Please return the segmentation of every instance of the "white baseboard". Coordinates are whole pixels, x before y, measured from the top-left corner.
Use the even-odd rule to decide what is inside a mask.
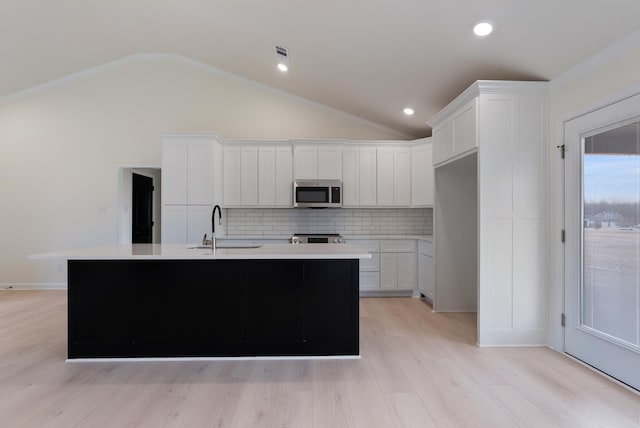
[[[67,283],[0,283],[0,290],[8,290],[6,291],[15,290],[67,290]]]

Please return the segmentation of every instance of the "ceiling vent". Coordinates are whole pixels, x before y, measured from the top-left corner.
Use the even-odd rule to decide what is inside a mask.
[[[275,50],[277,57],[287,60],[289,58],[288,49],[285,47],[277,45],[275,45]]]

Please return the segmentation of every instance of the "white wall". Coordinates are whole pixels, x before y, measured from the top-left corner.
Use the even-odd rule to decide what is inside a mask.
[[[13,285],[65,283],[65,270],[55,262],[27,261],[28,254],[118,242],[117,217],[118,167],[135,165],[160,166],[160,133],[178,131],[217,131],[223,138],[254,139],[325,138],[364,139],[399,139],[398,134],[361,120],[243,79],[175,57],[141,55],[76,76],[27,95],[0,98],[0,287]]]
[[[563,331],[560,325],[560,315],[564,309],[563,250],[559,237],[563,222],[562,200],[563,196],[562,189],[563,185],[562,164],[556,146],[562,144],[563,135],[562,130],[565,121],[594,107],[615,99],[619,93],[635,86],[640,92],[640,47],[627,49],[631,43],[640,46],[639,36],[633,35],[635,40],[627,39],[612,48],[628,47],[623,54],[614,58],[581,76],[566,83],[567,77],[581,69],[581,67],[552,82],[552,90],[550,96],[550,203],[550,218],[549,233],[551,245],[549,253],[550,271],[549,333],[548,344],[559,351],[564,349]],[[606,55],[599,55],[597,59],[606,57]],[[585,64],[594,64],[593,60]],[[608,51],[615,53],[615,48]]]

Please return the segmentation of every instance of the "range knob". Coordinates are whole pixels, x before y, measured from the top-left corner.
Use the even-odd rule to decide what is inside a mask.
[[[291,242],[292,244],[296,244],[300,243],[298,237],[295,236],[291,238]]]

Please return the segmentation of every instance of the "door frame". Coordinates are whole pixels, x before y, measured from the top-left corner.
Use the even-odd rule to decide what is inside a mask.
[[[583,224],[582,220],[584,183],[584,163],[582,138],[627,124],[634,123],[640,119],[640,94],[636,94],[575,118],[571,122],[565,122],[565,131],[570,130],[563,142],[568,150],[565,162],[565,225],[567,236],[565,247],[564,269],[565,273],[564,287],[565,295],[564,305],[566,316],[566,327],[564,333],[564,351],[614,378],[635,388],[640,387],[640,379],[631,368],[636,367],[639,357],[637,346],[630,346],[620,339],[613,337],[594,329],[582,327],[581,319],[582,307],[581,298],[583,275]],[[569,337],[572,350],[568,350],[567,345]]]
[[[549,207],[549,224],[548,228],[549,244],[548,258],[550,291],[549,296],[549,305],[547,317],[548,323],[548,346],[555,350],[564,353],[564,327],[560,324],[565,310],[564,286],[565,276],[565,248],[560,238],[562,230],[566,228],[565,221],[564,192],[564,161],[560,155],[560,146],[564,144],[565,138],[565,123],[579,117],[640,94],[640,84],[636,84],[606,96],[597,99],[560,116],[555,123],[555,130],[556,140],[550,139],[550,160],[549,169],[550,175],[548,192],[550,200]]]
[[[134,173],[152,178],[154,187],[153,198],[153,225],[152,243],[161,243],[161,167],[156,165],[132,164],[117,166],[117,216],[116,214],[118,243],[123,244],[131,244],[132,240],[132,174]]]

